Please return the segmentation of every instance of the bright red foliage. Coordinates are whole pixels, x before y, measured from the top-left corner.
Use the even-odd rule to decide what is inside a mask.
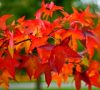
[[[68,80],[68,76],[74,76],[75,84],[77,90],[81,90],[81,80],[85,82],[88,86],[89,90],[91,90],[91,86],[93,85],[99,88],[100,88],[100,59],[99,55],[95,55],[96,52],[96,54],[100,54],[100,24],[95,25],[94,20],[97,16],[91,13],[89,9],[91,7],[87,7],[83,12],[81,9],[80,13],[77,9],[73,8],[73,13],[69,14],[62,9],[64,8],[60,6],[56,6],[53,2],[45,4],[44,0],[43,0],[42,5],[42,7],[38,10],[36,14],[35,13],[36,18],[31,20],[25,20],[24,16],[20,18],[16,21],[14,21],[10,24],[6,24],[8,18],[11,19],[9,18],[13,15],[5,15],[0,17],[0,85],[5,86],[3,87],[8,88],[9,79],[10,80],[16,80],[16,78],[15,78],[17,70],[20,70],[25,69],[30,79],[33,77],[37,79],[43,73],[45,74],[45,78],[48,85],[49,86],[52,80],[57,80],[58,87],[59,86],[61,86],[62,80],[66,81]],[[51,22],[50,23],[49,18],[52,18],[54,12],[59,10],[61,12],[62,16],[58,18],[57,18]],[[100,18],[98,17],[98,22],[100,22]],[[66,24],[68,24],[68,25],[66,29]]]

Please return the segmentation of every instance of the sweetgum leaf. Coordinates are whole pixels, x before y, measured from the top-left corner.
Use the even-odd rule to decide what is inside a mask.
[[[7,28],[6,23],[7,19],[11,17],[13,15],[7,14],[0,17],[0,28],[1,30],[5,30]]]
[[[28,75],[29,75],[30,79],[31,79],[34,74],[36,69],[37,69],[38,63],[38,57],[36,56],[29,56],[31,57],[27,56],[22,56],[21,60],[22,58],[22,61],[19,67],[22,69],[25,68]]]
[[[34,78],[38,79],[36,78],[40,78],[39,77],[43,72],[45,75],[45,79],[48,86],[50,85],[51,79],[51,70],[52,70],[49,64],[50,63],[46,63],[42,64],[40,63],[38,66],[38,67],[35,72],[34,77]]]
[[[80,72],[77,72],[76,70],[74,78],[75,82],[76,89],[79,90],[81,89],[81,77]]]
[[[61,45],[57,46],[55,46],[51,52],[51,54],[49,60],[50,64],[53,69],[59,73],[61,69],[65,62],[65,59],[68,58],[80,58],[82,57],[69,47],[67,45],[66,47]]]

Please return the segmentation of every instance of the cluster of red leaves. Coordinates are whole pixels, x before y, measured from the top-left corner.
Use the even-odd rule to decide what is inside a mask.
[[[7,20],[13,16],[11,15],[4,15],[0,17],[0,85],[2,85],[7,88],[8,88],[9,79],[10,80],[16,80],[16,71],[19,70],[25,69],[30,79],[33,77],[37,79],[43,72],[45,75],[45,80],[49,87],[51,80],[56,80],[59,87],[61,85],[62,81],[67,81],[69,76],[73,76],[75,81],[75,85],[77,90],[80,90],[81,86],[81,82],[82,80],[88,85],[89,89],[90,90],[92,85],[96,86],[96,87],[100,88],[100,65],[99,58],[96,60],[94,60],[94,54],[95,51],[99,52],[100,48],[100,44],[99,40],[100,32],[99,30],[100,24],[96,25],[95,26],[94,19],[98,18],[95,16],[97,15],[92,14],[89,9],[91,8],[87,7],[83,12],[82,10],[78,11],[77,9],[73,8],[73,13],[69,14],[62,9],[64,8],[60,6],[56,6],[53,2],[45,4],[44,0],[43,0],[41,8],[39,9],[35,15],[36,17],[35,19],[27,20],[25,20],[25,17],[22,17],[8,25],[6,23]],[[50,21],[49,19],[52,18],[53,14],[55,11],[59,11],[62,15],[51,22]],[[79,46],[80,48],[79,42],[83,47],[81,51],[79,51]]]

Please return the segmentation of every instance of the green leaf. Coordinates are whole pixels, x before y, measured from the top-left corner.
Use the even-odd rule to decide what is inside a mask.
[[[53,44],[55,43],[53,42],[55,42],[53,38],[48,38],[48,43]]]
[[[89,64],[89,61],[87,57],[83,57],[82,59],[82,63],[86,66],[90,65]]]
[[[77,40],[78,48],[78,52],[80,52],[84,50],[85,48],[79,40]]]

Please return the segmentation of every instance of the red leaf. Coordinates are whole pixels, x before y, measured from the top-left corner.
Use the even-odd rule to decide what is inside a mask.
[[[33,50],[35,47],[39,47],[44,45],[48,43],[47,42],[48,37],[47,36],[41,37],[36,37],[32,35],[30,35],[30,37],[32,41],[29,51]]]
[[[91,60],[94,54],[94,50],[97,49],[98,49],[99,45],[96,40],[97,39],[95,39],[91,37],[87,36],[86,39],[86,47],[89,54],[90,56],[89,57]]]
[[[77,90],[80,90],[81,88],[81,79],[80,72],[77,72],[76,70],[74,78],[75,80],[75,85]]]
[[[48,18],[48,16],[52,17],[53,12],[59,10],[63,10],[63,7],[59,6],[57,6],[52,2],[45,4],[44,0],[42,1],[42,5],[41,8],[37,11],[36,15],[35,15],[37,19],[40,19],[43,12],[45,17],[46,15]]]
[[[51,82],[52,77],[51,76],[51,72],[49,71],[47,72],[45,72],[45,76],[46,82],[48,86],[48,88]]]
[[[15,68],[19,66],[19,65],[18,61],[10,56],[10,58],[8,55],[7,57],[0,59],[0,63],[1,61],[0,65],[0,69],[3,69],[1,70],[5,69],[11,74],[14,79],[15,75]]]
[[[66,54],[66,58],[81,58],[81,56],[76,52],[74,50],[67,46],[66,48],[65,46],[63,47]]]
[[[66,38],[61,42],[61,45],[67,46],[68,45],[71,38],[70,36]]]
[[[75,66],[71,63],[69,64],[64,64],[60,73],[58,74],[57,72],[53,72],[52,77],[53,80],[57,81],[58,88],[59,86],[60,88],[63,81],[66,82],[68,81],[68,76],[71,75],[72,75],[73,71],[73,67]]]
[[[5,30],[7,28],[6,23],[7,19],[11,17],[13,15],[7,14],[0,17],[0,29]]]
[[[59,73],[62,67],[65,62],[66,58],[81,58],[80,55],[79,55],[69,47],[67,45],[66,47],[64,46],[58,45],[60,46],[55,46],[51,52],[51,56],[50,56],[49,60],[51,67],[55,70],[53,71],[57,71]]]
[[[90,11],[88,6],[85,10],[85,11],[80,10],[80,12],[75,8],[73,8],[74,13],[70,15],[69,20],[70,22],[77,21],[81,23],[81,24],[85,26],[90,26],[91,28],[94,24],[92,18],[94,18],[96,16],[90,12]],[[89,17],[89,15],[90,15],[90,16]]]
[[[85,37],[82,31],[82,30],[79,29],[78,26],[75,26],[74,30],[69,30],[67,33],[72,36],[72,40],[71,38],[72,42],[70,46],[74,49],[73,50],[77,51],[78,45],[77,44],[77,40],[81,40],[85,39]]]
[[[86,72],[82,72],[81,75],[81,80],[82,80],[88,85],[88,89],[91,90],[91,83],[89,77]]]
[[[62,67],[65,62],[65,57],[66,55],[63,47],[61,46],[56,46],[56,48],[55,46],[51,52],[50,58],[49,59],[50,65],[54,70],[55,71],[60,72],[60,71]]]
[[[96,86],[96,87],[100,88],[100,74],[96,74],[94,75],[89,78],[92,85]]]
[[[16,21],[21,24],[22,24],[25,19],[25,16],[23,16]]]
[[[38,57],[34,56],[30,56],[29,55],[25,56],[22,56],[21,58],[22,62],[19,67],[22,69],[23,68],[25,68],[27,72],[28,76],[29,74],[30,79],[31,79],[35,72],[38,66],[39,62],[38,61]]]
[[[49,56],[50,58],[51,51],[54,47],[54,45],[46,44],[48,45],[44,45],[37,48],[38,53],[42,62],[43,63],[44,63],[48,62]]]
[[[43,21],[44,25],[45,26],[41,28],[41,32],[43,36],[48,35],[52,32],[53,28],[52,23],[51,23],[47,21]]]
[[[37,67],[36,71],[34,75],[34,78],[39,78],[39,77],[43,72],[45,74],[45,78],[46,82],[48,85],[49,87],[51,80],[51,70],[52,70],[49,64],[47,63],[41,64],[41,62],[38,66],[38,69]]]
[[[99,74],[100,66],[100,62],[93,60],[90,65],[88,70],[87,73],[89,77],[91,84],[99,88],[100,88],[100,72]]]

